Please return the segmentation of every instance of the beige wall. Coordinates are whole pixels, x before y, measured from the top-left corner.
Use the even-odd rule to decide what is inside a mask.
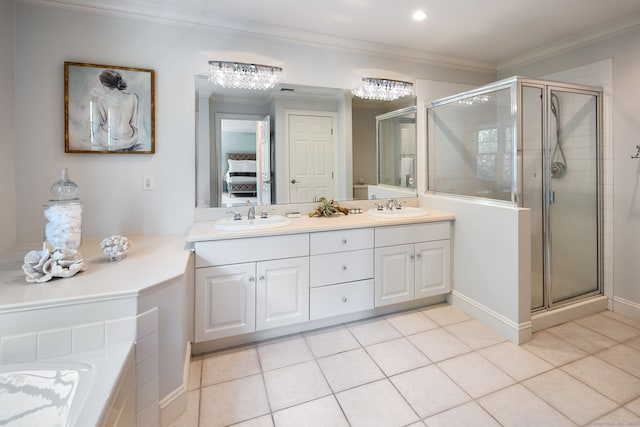
[[[195,148],[194,75],[206,72],[208,59],[219,59],[231,51],[239,61],[246,52],[273,58],[284,67],[284,81],[295,84],[350,88],[356,85],[360,77],[353,72],[358,69],[375,69],[388,70],[418,78],[480,84],[493,80],[493,73],[453,68],[323,47],[280,42],[270,38],[257,38],[236,33],[223,33],[206,26],[168,23],[147,19],[133,19],[113,14],[94,14],[73,9],[19,2],[16,6],[15,43],[15,66],[20,72],[15,75],[16,152],[17,208],[17,240],[21,242],[37,242],[41,240],[44,223],[41,204],[48,198],[49,185],[57,179],[62,168],[67,167],[71,178],[78,184],[80,196],[84,204],[83,221],[84,236],[101,238],[113,233],[136,234],[186,233],[192,221],[195,198]],[[156,69],[156,155],[88,154],[64,154],[63,65],[65,61],[149,68]],[[142,175],[154,175],[156,190],[142,192]]]
[[[16,224],[15,196],[14,141],[14,116],[13,103],[14,99],[13,80],[13,40],[13,22],[14,0],[8,0],[0,1],[0,59],[0,107],[0,184],[1,188],[0,193],[0,251],[14,245],[16,238],[15,228]]]

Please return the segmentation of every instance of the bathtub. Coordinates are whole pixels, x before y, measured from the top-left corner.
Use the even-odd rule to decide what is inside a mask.
[[[104,423],[116,391],[128,366],[133,360],[133,344],[122,344],[107,347],[98,351],[72,354],[63,357],[16,364],[0,364],[0,426],[20,427],[43,426],[98,426]]]

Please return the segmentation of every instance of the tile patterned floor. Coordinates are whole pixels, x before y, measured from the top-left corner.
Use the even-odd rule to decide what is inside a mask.
[[[640,426],[640,322],[609,312],[599,313],[536,333],[532,341],[521,346],[515,345],[453,306],[443,305],[337,326],[195,357],[191,360],[187,410],[170,427],[225,426],[373,426],[593,426]]]

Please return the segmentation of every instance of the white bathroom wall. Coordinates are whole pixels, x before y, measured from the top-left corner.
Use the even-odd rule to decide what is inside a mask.
[[[610,92],[605,91],[605,139],[611,138],[603,157],[605,169],[605,181],[603,185],[605,192],[605,265],[611,265],[611,271],[605,270],[605,294],[613,299],[612,309],[640,319],[640,238],[640,161],[630,157],[637,152],[635,146],[639,144],[640,124],[640,80],[640,29],[635,29],[596,43],[567,50],[556,56],[500,71],[501,77],[515,74],[533,77],[548,76],[565,80],[576,78],[579,83],[604,85],[611,84]],[[572,74],[572,70],[597,64],[587,73]],[[613,71],[610,82],[598,80],[606,75],[608,66]]]
[[[10,0],[0,1],[0,59],[0,112],[0,181],[2,188],[0,192],[1,197],[0,208],[0,251],[9,248],[14,244],[16,239],[15,224],[16,220],[15,201],[15,174],[14,161],[15,157],[14,142],[15,138],[14,127],[14,95],[13,80],[14,74],[13,70],[14,62],[14,38],[13,31],[14,1]]]
[[[448,67],[339,49],[277,41],[272,38],[258,38],[238,33],[223,32],[197,24],[180,24],[139,17],[127,17],[111,13],[93,13],[75,8],[50,6],[29,2],[19,2],[16,6],[15,37],[15,66],[18,71],[14,77],[16,128],[15,146],[16,220],[17,242],[41,241],[44,224],[41,205],[48,197],[48,189],[63,167],[68,167],[71,179],[78,184],[84,205],[83,230],[86,236],[102,237],[112,233],[151,234],[186,233],[192,220],[195,203],[195,122],[194,75],[206,72],[208,59],[246,60],[249,55],[274,58],[273,63],[284,67],[284,81],[295,84],[350,88],[356,85],[360,77],[353,71],[357,69],[388,70],[415,78],[481,84],[495,79],[491,72]],[[63,65],[65,61],[149,68],[156,70],[155,126],[156,134],[156,155],[91,154],[64,154]],[[156,190],[142,192],[142,175],[154,175]],[[10,148],[2,147],[2,158],[12,154]],[[3,108],[10,108],[10,104],[3,100]]]

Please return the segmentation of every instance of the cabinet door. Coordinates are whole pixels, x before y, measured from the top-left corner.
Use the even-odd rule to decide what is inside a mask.
[[[414,244],[390,246],[375,249],[375,307],[414,300],[414,280],[415,276],[414,271]]]
[[[267,261],[257,263],[256,318],[256,329],[260,330],[298,323],[309,320],[309,257],[301,257]]]
[[[255,263],[248,263],[196,269],[195,306],[195,341],[200,342],[255,331]]]
[[[449,240],[440,240],[442,241],[425,242],[416,244],[416,261],[415,298],[420,298],[445,294],[450,292],[450,244]]]

